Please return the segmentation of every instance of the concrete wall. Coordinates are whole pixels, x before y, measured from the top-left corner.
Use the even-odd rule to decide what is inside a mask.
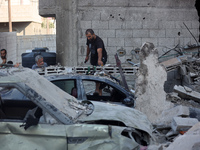
[[[120,57],[122,63],[127,63],[126,59],[132,59],[132,50],[141,47],[142,43],[146,42],[150,42],[154,44],[156,48],[158,48],[160,54],[178,44],[182,46],[195,43],[195,41],[187,30],[183,23],[184,21],[195,37],[198,37],[198,17],[197,12],[194,6],[196,0],[145,0],[141,1],[135,0],[100,0],[102,1],[94,0],[65,0],[61,1],[51,0],[39,0],[39,14],[43,16],[56,15],[57,25],[57,50],[59,59],[63,65],[71,66],[76,65],[84,65],[83,63],[86,53],[86,45],[85,47],[86,40],[84,32],[88,28],[93,28],[96,34],[100,36],[104,41],[109,56],[108,63],[115,64],[114,54],[121,48],[127,52],[125,56]]]
[[[17,61],[17,49],[16,45],[17,45],[16,33],[14,32],[0,32],[0,49],[6,49],[7,51],[7,61],[9,61],[10,60],[14,62],[12,63],[16,63]],[[1,60],[0,58],[0,62],[1,64]]]
[[[56,35],[35,35],[33,36],[17,36],[17,62],[21,62],[22,61],[21,56],[21,54],[26,52],[26,50],[31,50],[37,47],[48,47],[50,51],[56,52]]]
[[[3,48],[7,50],[7,59],[8,61],[11,60],[15,63],[17,62],[21,63],[22,61],[21,55],[22,53],[26,53],[26,50],[31,50],[37,47],[48,47],[50,51],[56,52],[56,35],[44,35],[26,36],[18,36],[17,37],[16,32],[0,32],[0,49],[4,49]]]
[[[84,33],[85,29],[89,28],[93,28],[95,30],[96,34],[103,38],[109,55],[109,63],[115,63],[114,55],[121,47],[126,50],[126,55],[120,58],[123,63],[126,63],[126,59],[131,59],[131,51],[138,47],[141,47],[142,43],[147,42],[152,42],[159,50],[159,54],[167,50],[166,46],[167,47],[171,48],[178,44],[182,46],[191,43],[196,43],[192,37],[183,24],[183,21],[197,38],[198,36],[198,18],[196,10],[194,7],[195,0],[175,0],[177,1],[171,0],[166,1],[162,0],[145,0],[141,1],[135,0],[124,0],[126,1],[113,0],[103,1],[83,0],[78,3],[79,28],[78,26],[79,36],[79,58],[86,54],[85,41],[85,37]],[[77,62],[81,63],[80,58]]]
[[[11,20],[14,22],[36,22],[40,23],[42,22],[41,17],[39,14],[38,9],[38,0],[31,1],[31,0],[22,1],[20,0],[12,0],[11,5],[11,16],[12,16]],[[0,4],[0,23],[8,22],[8,1],[6,0],[2,0]]]

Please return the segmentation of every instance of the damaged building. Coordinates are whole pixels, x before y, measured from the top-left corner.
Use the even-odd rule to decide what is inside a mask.
[[[116,62],[114,56],[117,52],[122,63],[122,68],[129,67],[135,69],[136,74],[129,76],[132,81],[134,78],[134,85],[131,85],[135,93],[135,110],[138,110],[145,114],[153,126],[153,137],[150,145],[144,144],[143,149],[153,150],[190,149],[198,149],[200,145],[199,131],[200,127],[199,123],[200,119],[200,90],[199,86],[200,82],[200,47],[198,42],[199,30],[199,5],[197,0],[189,0],[177,1],[171,0],[167,1],[161,0],[146,0],[142,1],[134,0],[126,0],[122,1],[116,0],[99,1],[87,0],[64,0],[60,1],[54,0],[40,0],[39,7],[39,15],[46,17],[55,17],[57,22],[56,48],[57,62],[63,66],[72,67],[76,66],[84,68],[89,66],[89,63],[84,64],[84,60],[86,53],[86,43],[85,30],[88,28],[93,28],[96,34],[100,36],[104,40],[106,48],[108,52],[108,62],[114,69]],[[106,130],[108,138],[111,138],[109,125]],[[140,142],[143,142],[142,136],[143,132],[136,132],[135,133],[140,135]],[[131,131],[127,130],[126,137]],[[180,145],[180,141],[187,141]],[[97,122],[100,124],[101,116]],[[131,121],[125,120],[129,123]]]
[[[152,43],[146,43],[141,47],[140,56],[140,65],[139,70],[137,74],[136,85],[136,109],[138,109],[146,114],[154,126],[154,131],[156,142],[147,148],[151,150],[160,149],[165,149],[169,150],[174,149],[183,149],[187,150],[192,149],[198,149],[199,147],[200,140],[198,140],[198,133],[196,137],[196,133],[200,128],[199,124],[200,118],[200,108],[199,77],[199,66],[198,47],[193,47],[188,49],[195,49],[193,55],[187,54],[184,49],[181,54],[179,52],[176,57],[160,62],[157,50]],[[187,140],[185,147],[184,144],[180,144],[181,140]],[[194,127],[191,129],[189,128]]]

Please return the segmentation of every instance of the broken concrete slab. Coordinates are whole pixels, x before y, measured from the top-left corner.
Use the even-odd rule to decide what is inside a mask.
[[[162,65],[165,67],[166,71],[169,71],[174,69],[180,66],[183,62],[187,61],[187,56],[183,55],[185,56],[181,56],[167,60],[160,63]]]
[[[163,111],[162,113],[162,117],[158,120],[158,124],[159,123],[163,124],[167,126],[171,126],[171,123],[174,117],[189,117],[190,113],[189,108],[185,106],[180,105],[175,107],[174,107]]]
[[[191,99],[195,101],[200,102],[200,93],[195,91],[192,91],[189,87],[183,86],[185,87],[178,85],[180,86],[175,85],[174,87],[174,91],[178,93],[178,97],[179,96],[184,99]]]
[[[186,131],[192,127],[194,125],[199,122],[196,118],[186,118],[178,117],[174,117],[171,124],[171,129],[172,127],[173,131]]]
[[[168,150],[199,150],[200,144],[200,122],[199,122],[196,124],[191,128],[183,135],[181,135],[174,140],[174,142],[169,145],[170,146],[165,149]]]

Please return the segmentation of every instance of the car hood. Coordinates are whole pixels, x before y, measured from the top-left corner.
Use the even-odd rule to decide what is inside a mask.
[[[96,102],[92,102],[94,106],[94,110],[92,114],[86,117],[83,116],[79,118],[79,121],[82,122],[88,122],[101,120],[118,121],[123,123],[128,127],[132,127],[141,130],[145,131],[151,135],[152,135],[152,126],[150,122],[145,115],[141,112],[135,109],[119,105],[112,104],[108,103]]]

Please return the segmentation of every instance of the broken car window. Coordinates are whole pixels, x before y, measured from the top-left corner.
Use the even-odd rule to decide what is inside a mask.
[[[71,95],[72,95],[72,92],[73,88],[76,88],[76,84],[75,80],[56,80],[58,81],[53,81],[51,82],[60,88],[64,91]]]
[[[95,81],[91,80],[83,80],[83,84],[88,101],[89,100],[106,101],[116,102],[120,102],[127,96],[124,93],[120,92],[117,88],[113,87],[108,84],[104,82]],[[96,88],[96,84],[100,84],[99,87],[100,90],[102,90],[102,95],[99,95],[99,94],[95,92]]]

